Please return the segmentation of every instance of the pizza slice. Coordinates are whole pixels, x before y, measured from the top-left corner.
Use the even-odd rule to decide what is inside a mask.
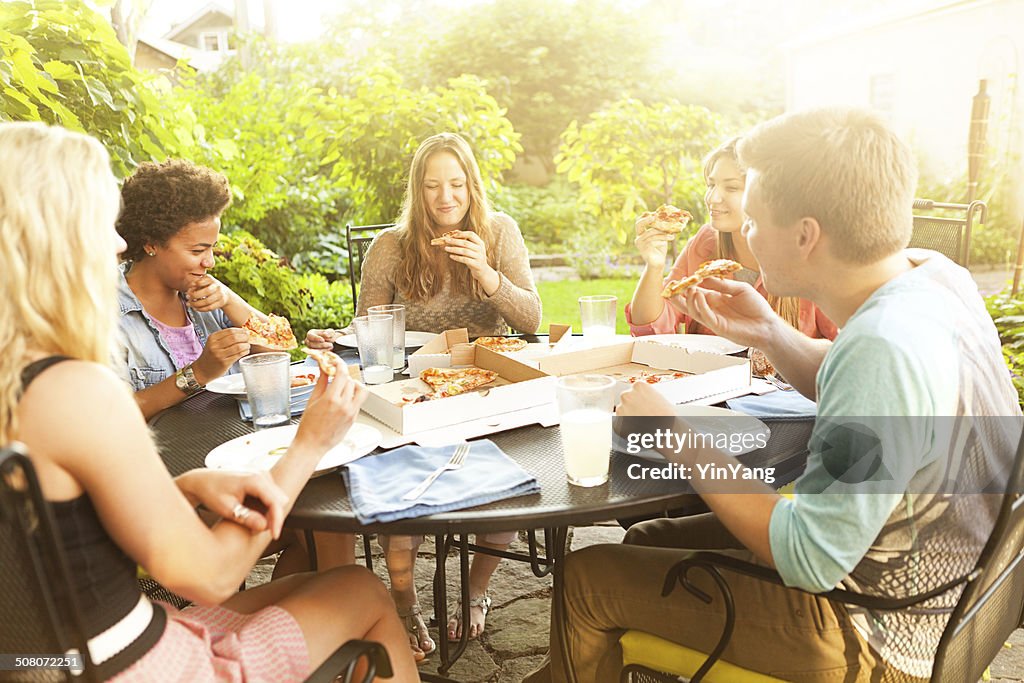
[[[661,297],[668,298],[678,295],[687,289],[701,283],[704,279],[714,277],[723,277],[742,269],[741,264],[728,259],[718,259],[703,263],[692,275],[680,280],[672,280],[668,282],[661,293]]]
[[[493,382],[498,376],[498,372],[472,367],[467,368],[427,368],[420,373],[420,379],[430,386],[434,393],[444,396],[452,396],[468,392]]]
[[[674,239],[675,235],[681,233],[692,217],[689,212],[671,205],[661,205],[655,210],[642,213],[635,225],[636,235],[638,236],[650,229],[656,229],[669,235],[670,240]]]
[[[522,350],[528,346],[528,342],[524,339],[520,338],[492,337],[487,336],[483,337],[478,337],[473,343],[496,352],[514,352]]]
[[[456,236],[459,231],[450,231],[446,232],[439,237],[433,238],[430,242],[430,246],[442,246],[446,244],[448,239]]]
[[[271,314],[264,320],[253,314],[242,327],[249,333],[249,340],[251,344],[275,350],[289,350],[297,348],[298,344],[289,322],[286,318]]]
[[[322,372],[332,379],[337,373],[336,363],[340,362],[340,358],[331,351],[314,349],[303,346],[302,351],[317,362]]]

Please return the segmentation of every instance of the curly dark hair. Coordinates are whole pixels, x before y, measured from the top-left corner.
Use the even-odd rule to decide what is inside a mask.
[[[123,259],[134,261],[143,258],[145,244],[164,245],[187,224],[201,221],[220,215],[231,202],[230,186],[225,176],[211,169],[178,159],[170,159],[162,163],[142,163],[132,176],[126,179],[122,187],[122,209],[116,223],[116,230],[128,244]]]

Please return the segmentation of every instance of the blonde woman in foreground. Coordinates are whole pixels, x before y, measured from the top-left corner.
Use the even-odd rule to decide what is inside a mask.
[[[346,640],[363,637],[385,645],[399,681],[419,680],[402,629],[382,584],[363,568],[345,567],[318,574],[297,574],[238,594],[234,592],[270,540],[280,535],[282,523],[321,455],[344,437],[365,397],[362,388],[341,375],[330,384],[321,376],[289,452],[270,473],[250,474],[195,470],[172,480],[161,461],[130,390],[109,368],[117,324],[115,255],[126,247],[114,230],[120,198],[107,153],[93,138],[41,124],[0,123],[0,279],[0,342],[6,350],[0,359],[0,442],[25,442],[56,518],[99,678],[120,681],[300,681]],[[163,585],[197,604],[181,611],[142,596],[134,579],[138,563]],[[209,529],[193,511],[201,503],[223,518]],[[248,495],[265,505],[263,513],[242,504]]]

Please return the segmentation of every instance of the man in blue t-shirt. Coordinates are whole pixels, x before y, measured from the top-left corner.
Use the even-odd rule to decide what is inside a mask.
[[[622,659],[618,639],[625,629],[644,631],[707,653],[715,647],[723,621],[720,599],[707,606],[683,589],[661,598],[665,574],[687,550],[714,548],[776,569],[786,584],[818,594],[837,587],[894,597],[916,596],[970,570],[994,524],[1000,497],[982,494],[998,489],[1015,451],[1021,412],[1001,354],[998,336],[969,273],[936,252],[906,249],[912,229],[912,202],[917,176],[911,152],[877,115],[860,110],[832,109],[793,113],[760,125],[739,143],[739,157],[746,174],[744,231],[769,294],[810,299],[842,329],[834,343],[808,338],[784,322],[749,285],[731,280],[710,279],[669,302],[722,337],[762,350],[784,379],[819,405],[805,473],[797,480],[793,498],[783,497],[762,482],[744,478],[742,465],[731,482],[690,480],[713,513],[689,518],[650,521],[631,528],[623,545],[592,546],[569,556],[565,565],[565,622],[551,624],[553,665],[540,669],[528,681],[561,680],[566,663],[580,681],[617,681]],[[793,682],[926,680],[956,592],[924,605],[927,609],[881,612],[842,607],[820,597],[726,572],[737,610],[735,631],[723,658],[731,663]],[[622,396],[619,417],[675,416],[675,409],[643,382]],[[737,464],[729,454],[710,448],[663,453],[669,459],[692,468]],[[570,661],[561,661],[562,637]]]

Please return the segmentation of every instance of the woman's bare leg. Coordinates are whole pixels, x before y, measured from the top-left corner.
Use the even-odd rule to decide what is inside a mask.
[[[502,558],[486,554],[477,553],[473,556],[469,574],[469,594],[471,600],[481,598],[486,595],[491,577]],[[472,606],[469,611],[470,622],[469,629],[469,639],[477,638],[484,631],[486,618],[485,610],[480,606]],[[449,640],[456,640],[461,637],[462,627],[460,614],[455,614],[449,620],[447,626],[447,632]],[[508,544],[495,545],[478,538],[477,545],[496,550],[507,550]]]
[[[408,549],[387,547],[385,558],[388,569],[391,586],[391,594],[398,615],[408,622],[408,641],[417,662],[423,660],[428,653],[434,650],[436,646],[431,638],[426,624],[418,610],[418,597],[415,584],[414,569],[418,551],[418,545]]]

